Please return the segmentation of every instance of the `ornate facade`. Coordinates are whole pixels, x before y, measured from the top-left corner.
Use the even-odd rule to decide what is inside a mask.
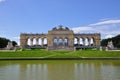
[[[100,33],[88,34],[74,34],[74,32],[68,28],[67,27],[63,28],[61,27],[63,26],[59,26],[58,30],[56,27],[49,31],[48,30],[48,34],[33,34],[21,33],[20,36],[20,46],[23,47],[27,47],[32,48],[32,47],[36,48],[34,47],[39,48],[47,48],[49,50],[74,50],[76,48],[94,47],[98,47],[100,46],[100,42],[101,38]]]

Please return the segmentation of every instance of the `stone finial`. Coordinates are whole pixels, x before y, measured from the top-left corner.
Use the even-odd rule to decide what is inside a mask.
[[[63,26],[61,25],[60,24],[58,30],[63,30]]]
[[[69,30],[69,28],[67,27],[65,27],[65,30]]]
[[[13,48],[13,46],[12,42],[8,42],[7,46],[7,50],[8,48],[9,50]]]
[[[114,49],[114,46],[112,41],[109,41],[107,47],[110,49]]]
[[[64,29],[62,25],[60,25],[59,24],[58,29],[56,28],[58,27],[54,27],[52,30],[69,30],[68,26],[67,28],[66,26]]]
[[[57,30],[57,28],[55,27],[51,30]]]

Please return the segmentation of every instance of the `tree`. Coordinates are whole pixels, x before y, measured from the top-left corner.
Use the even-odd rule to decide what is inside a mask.
[[[64,28],[67,30],[69,30],[69,28],[67,27]]]
[[[0,37],[0,48],[5,48],[7,45],[9,41],[10,43],[10,40],[5,38]],[[17,45],[17,42],[13,41],[12,42],[13,46]]]
[[[17,44],[17,42],[13,41],[12,42],[13,46],[16,46]]]
[[[112,38],[104,39],[101,41],[101,45],[103,46],[107,46],[108,42],[111,41],[113,42],[114,47],[116,47],[120,48],[120,34]]]
[[[10,40],[5,38],[0,37],[0,48],[2,48],[6,47],[8,43]]]

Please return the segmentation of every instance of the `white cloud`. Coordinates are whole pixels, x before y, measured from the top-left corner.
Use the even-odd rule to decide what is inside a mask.
[[[106,35],[105,38],[110,38],[114,37],[114,35]]]
[[[7,0],[0,0],[0,2],[5,2]]]
[[[88,25],[90,26],[94,26],[103,25],[112,24],[116,24],[120,23],[120,20],[106,20],[108,21],[99,22],[92,24]]]
[[[118,19],[119,20],[114,19],[116,20],[111,20],[101,21],[96,23],[90,24],[86,26],[76,27],[72,28],[72,30],[76,33],[80,33],[78,32],[82,33],[80,32],[84,33],[88,32],[86,33],[92,33],[90,32],[95,33],[97,32],[98,34],[99,32],[103,35],[107,36],[108,37],[109,36],[110,38],[110,35],[115,35],[113,36],[120,34],[120,20]],[[104,36],[104,38],[105,38],[105,37]]]
[[[78,27],[76,28],[72,28],[72,30],[76,33],[80,31],[82,31],[93,30],[93,28],[91,27]]]

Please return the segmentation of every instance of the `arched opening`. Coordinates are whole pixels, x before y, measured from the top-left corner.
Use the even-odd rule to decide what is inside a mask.
[[[90,38],[90,45],[93,46],[94,44],[94,38]]]
[[[42,38],[38,38],[38,45],[42,45]]]
[[[43,45],[46,46],[47,46],[47,38],[44,38],[43,41]]]
[[[74,38],[74,45],[77,46],[79,45],[79,39],[78,38]]]
[[[36,38],[33,38],[33,45],[36,45]]]
[[[89,39],[87,38],[85,38],[84,43],[85,41],[85,46],[88,46],[89,44]]]
[[[64,41],[64,45],[67,46],[68,46],[68,38],[65,38]]]
[[[61,38],[59,38],[58,42],[59,46],[62,46],[63,44],[63,39]]]
[[[27,45],[30,46],[31,46],[31,38],[28,38],[27,41]]]
[[[84,38],[80,38],[79,41],[81,47],[84,43],[83,40],[83,39]]]
[[[57,46],[57,44],[58,42],[56,38],[54,38],[53,41],[53,45],[56,46]]]

